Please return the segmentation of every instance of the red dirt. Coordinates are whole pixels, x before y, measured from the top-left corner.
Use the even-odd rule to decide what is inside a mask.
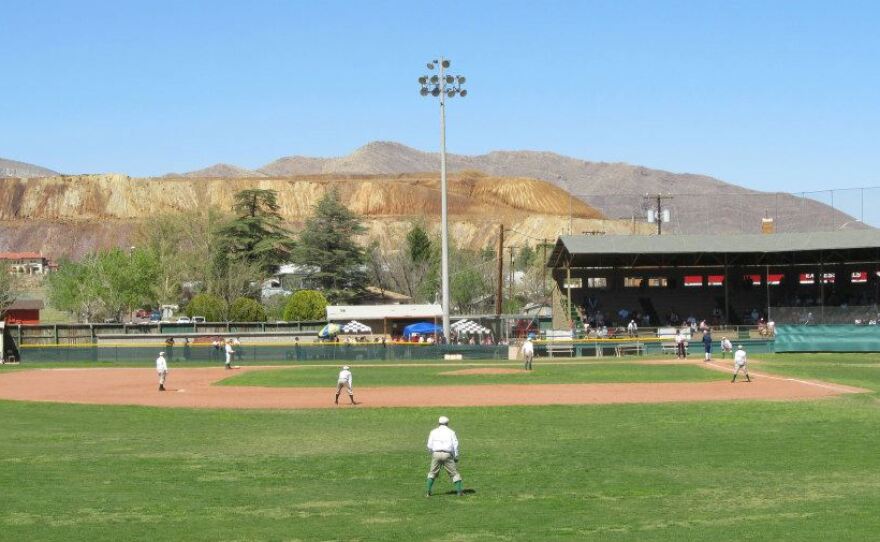
[[[177,369],[169,373],[167,392],[158,392],[157,376],[153,369],[104,368],[100,369],[48,369],[21,371],[0,374],[0,399],[90,404],[109,404],[201,408],[283,409],[314,408],[333,408],[334,387],[320,388],[279,388],[214,386],[210,385],[230,375],[222,368]],[[846,386],[761,375],[752,383],[739,382],[663,383],[514,385],[487,385],[355,388],[355,395],[362,407],[416,407],[640,403],[743,400],[804,400],[867,391]],[[244,367],[243,371],[261,369]]]
[[[481,375],[504,374],[518,374],[524,372],[523,370],[503,368],[490,368],[480,368],[466,369],[444,372],[438,374],[451,376],[460,375]]]

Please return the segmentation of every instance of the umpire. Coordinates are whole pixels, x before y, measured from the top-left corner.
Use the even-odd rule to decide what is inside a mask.
[[[462,479],[456,465],[459,459],[459,443],[455,432],[448,427],[449,419],[442,415],[438,421],[439,426],[430,432],[427,442],[427,448],[432,456],[430,470],[427,476],[426,497],[430,497],[433,485],[436,477],[442,466],[453,480],[457,496],[463,496]]]

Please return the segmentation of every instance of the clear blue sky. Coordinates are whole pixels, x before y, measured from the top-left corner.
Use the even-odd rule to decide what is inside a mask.
[[[417,79],[428,59],[445,53],[468,79],[469,96],[449,106],[449,149],[459,153],[480,153],[496,149],[549,150],[590,160],[620,161],[676,171],[709,174],[747,187],[794,192],[880,184],[877,160],[880,150],[880,2],[585,2],[243,1],[55,2],[5,2],[0,17],[0,155],[68,172],[118,171],[140,176],[195,169],[221,161],[254,168],[286,154],[343,155],[371,140],[393,140],[425,150],[437,149],[437,104],[418,95]]]

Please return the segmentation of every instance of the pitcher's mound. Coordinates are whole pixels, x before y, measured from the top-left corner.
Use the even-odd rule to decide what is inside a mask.
[[[506,368],[473,368],[471,369],[465,369],[440,373],[440,375],[447,375],[451,376],[460,375],[478,375],[501,374],[516,374],[524,372],[523,370]]]

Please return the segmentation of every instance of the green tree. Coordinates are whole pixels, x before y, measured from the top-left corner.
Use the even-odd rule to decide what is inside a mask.
[[[262,305],[254,299],[247,297],[242,297],[233,301],[229,309],[229,317],[230,321],[239,322],[266,322],[266,312]]]
[[[366,232],[358,216],[349,210],[340,202],[338,193],[335,189],[327,192],[314,207],[314,214],[306,222],[304,229],[300,232],[299,241],[294,252],[294,262],[315,269],[312,278],[319,284],[329,300],[336,302],[348,302],[362,294],[366,286],[367,280],[364,251],[357,243],[356,238]]]
[[[65,260],[60,261],[58,270],[48,276],[47,282],[48,288],[48,298],[51,305],[60,310],[68,311],[79,321],[92,321],[100,313],[102,305],[99,295],[98,277],[96,272],[95,255],[88,255],[80,262]]]
[[[2,321],[2,316],[6,309],[15,302],[17,295],[17,291],[15,277],[11,274],[7,272],[7,269],[0,269],[0,321]]]
[[[421,264],[429,262],[431,255],[432,243],[424,225],[422,222],[414,222],[406,237],[409,260],[413,264]]]
[[[227,221],[228,217],[216,209],[209,208],[198,212],[169,213],[158,215],[143,223],[136,231],[132,241],[136,246],[151,250],[159,263],[159,274],[155,288],[156,301],[160,304],[179,303],[183,282],[190,282],[205,290],[208,283],[213,277],[213,268],[205,263],[213,261],[214,255],[222,250],[223,244],[217,233],[218,228]]]
[[[280,264],[289,261],[295,245],[291,234],[283,225],[283,220],[279,212],[280,208],[277,202],[277,192],[273,190],[259,189],[246,189],[235,194],[233,207],[236,217],[219,229],[218,233],[231,259],[244,261],[255,266],[264,274],[272,274]]]
[[[207,266],[210,271],[205,288],[207,293],[217,296],[223,300],[226,308],[223,320],[231,320],[229,310],[234,300],[243,297],[257,298],[259,294],[261,273],[256,265],[243,260],[230,259],[226,253],[221,251],[215,254],[213,262]]]
[[[225,320],[226,310],[226,304],[223,299],[211,294],[201,293],[194,296],[187,305],[185,311],[188,316],[203,316],[209,322],[217,322]]]
[[[294,293],[289,297],[283,313],[284,320],[291,321],[326,320],[326,307],[328,303],[324,295],[320,292],[313,290],[301,290]]]

